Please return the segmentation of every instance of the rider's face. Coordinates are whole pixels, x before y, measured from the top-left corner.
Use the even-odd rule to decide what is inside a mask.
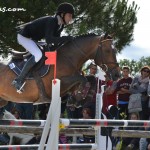
[[[66,13],[64,18],[66,23],[67,24],[71,23],[71,22],[73,18],[71,17],[73,17],[72,14],[68,13]]]

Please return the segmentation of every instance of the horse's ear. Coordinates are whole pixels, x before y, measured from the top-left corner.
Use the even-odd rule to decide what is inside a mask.
[[[107,31],[104,36],[104,39],[107,39],[108,35]]]
[[[113,34],[109,34],[106,32],[104,36],[104,39],[112,39],[113,35],[114,37],[114,32]]]

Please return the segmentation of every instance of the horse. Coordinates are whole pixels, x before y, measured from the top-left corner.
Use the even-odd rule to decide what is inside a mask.
[[[61,81],[61,86],[60,91],[62,96],[63,95],[77,84],[82,82],[86,79],[81,74],[79,70],[86,61],[90,59],[94,59],[95,63],[99,66],[102,64],[106,64],[112,71],[113,75],[119,74],[119,65],[118,65],[116,57],[112,39],[108,38],[104,36],[100,36],[95,34],[88,34],[84,35],[81,35],[76,37],[71,41],[64,44],[58,48],[57,49],[57,59],[56,78],[60,79]],[[43,78],[42,76],[42,81],[45,88],[45,92],[48,98],[48,99],[43,98],[37,85],[35,80],[27,80],[26,84],[24,88],[24,92],[21,94],[17,93],[15,88],[11,85],[12,82],[16,76],[16,74],[11,70],[10,69],[8,65],[3,62],[0,62],[0,105],[1,107],[5,105],[10,101],[19,103],[22,102],[32,103],[36,104],[45,103],[50,103],[51,99],[52,84],[54,67],[50,65],[50,70]]]

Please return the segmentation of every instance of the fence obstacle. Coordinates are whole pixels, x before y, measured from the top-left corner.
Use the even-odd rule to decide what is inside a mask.
[[[96,150],[97,145],[95,144],[58,144],[58,150],[76,150],[80,149],[85,150]],[[0,150],[37,150],[39,147],[39,145],[7,145],[3,146],[0,146]],[[49,147],[49,150],[53,150],[54,149]],[[45,143],[44,147],[45,149],[47,145]]]
[[[146,120],[123,120],[101,119],[60,119],[60,124],[64,125],[66,127],[70,126],[73,127],[81,126],[81,127],[85,126],[84,127],[96,126],[94,127],[150,127],[150,121]],[[9,125],[14,126],[29,126],[44,127],[44,126],[46,122],[45,120],[0,120],[0,125],[3,126]]]
[[[112,130],[112,136],[117,137],[125,137],[140,138],[150,138],[150,131],[146,131],[136,130],[137,131],[133,130],[114,130],[116,129]]]

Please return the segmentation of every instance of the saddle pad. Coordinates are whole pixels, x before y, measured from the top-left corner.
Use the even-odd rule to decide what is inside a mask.
[[[30,72],[29,70],[28,76],[27,74],[26,79],[33,79],[34,77],[33,76],[33,72],[37,71],[39,75],[39,76],[43,77],[44,76],[48,73],[49,69],[50,66],[48,65],[42,64],[40,68],[37,69],[39,63],[38,62],[35,66],[35,67],[32,68]],[[12,70],[17,74],[15,75],[20,75],[22,69],[27,60],[26,59],[24,60],[13,60],[8,64],[11,70]]]

